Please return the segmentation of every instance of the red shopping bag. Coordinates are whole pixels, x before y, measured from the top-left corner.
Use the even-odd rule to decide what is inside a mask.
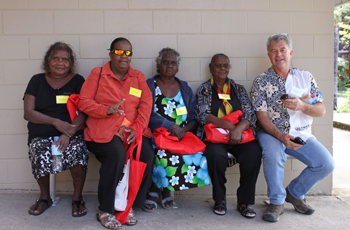
[[[76,117],[78,114],[78,103],[80,98],[79,94],[71,94],[68,99],[67,102],[67,109],[69,113],[72,123],[73,121]]]
[[[204,143],[196,136],[192,133],[190,132],[186,132],[184,138],[181,140],[178,139],[178,137],[169,135],[171,134],[166,128],[160,127],[162,128],[155,129],[154,132],[154,137],[155,143],[158,148],[162,150],[167,150],[174,153],[181,155],[191,155],[199,152],[203,152],[204,151],[206,147]]]
[[[229,138],[224,139],[227,135],[229,131],[227,129],[219,128],[212,124],[209,124],[204,126],[204,128],[206,136],[205,140],[209,142],[216,143],[221,143],[228,144],[229,142]],[[233,124],[238,124],[243,113],[240,109],[236,111],[231,113],[230,114],[223,117],[221,119],[231,122]],[[255,140],[254,134],[252,129],[248,128],[242,133],[243,139],[239,144],[247,143],[252,141]]]
[[[129,125],[129,129],[133,123],[137,123],[138,129],[133,131],[135,131],[135,137],[136,137],[135,141],[131,144],[127,150],[127,155],[129,155],[130,159],[129,183],[129,186],[127,206],[124,211],[120,212],[115,212],[115,216],[121,224],[125,224],[126,221],[134,202],[140,187],[144,172],[146,167],[146,163],[140,162],[140,158],[142,143],[142,132],[141,127],[138,121],[134,121]],[[133,159],[133,152],[136,146],[137,147],[137,151],[136,157],[137,158]],[[128,138],[125,138],[125,142],[126,140]]]

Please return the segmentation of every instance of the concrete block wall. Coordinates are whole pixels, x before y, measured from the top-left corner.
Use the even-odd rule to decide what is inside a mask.
[[[33,177],[27,155],[27,132],[26,123],[23,119],[23,94],[27,84],[32,75],[41,72],[40,65],[45,52],[49,45],[56,41],[63,41],[72,45],[78,60],[78,72],[86,78],[91,69],[108,61],[107,50],[112,40],[120,35],[126,37],[132,42],[134,54],[132,62],[133,67],[142,71],[147,78],[156,73],[154,60],[161,48],[170,47],[177,49],[182,57],[178,78],[188,81],[194,92],[201,83],[209,78],[208,64],[213,54],[220,52],[226,53],[230,57],[232,66],[230,76],[249,90],[253,79],[269,67],[270,63],[267,57],[265,44],[268,36],[274,33],[289,33],[294,41],[294,51],[293,65],[311,71],[316,78],[325,97],[325,101],[328,112],[325,117],[315,119],[313,132],[332,153],[333,50],[333,6],[344,1],[315,0],[153,0],[0,0],[0,98],[0,142],[2,149],[0,153],[0,189],[39,189]],[[99,175],[99,164],[92,154],[89,164],[89,169],[85,187],[85,192],[96,192]],[[296,160],[288,160],[286,164],[285,183],[289,183],[293,177],[301,172],[304,166]],[[227,170],[228,180],[228,194],[235,194],[239,178],[238,165]],[[57,175],[57,191],[72,191],[72,183],[69,171]],[[332,178],[330,177],[311,190],[312,194],[331,194]],[[266,185],[262,170],[257,185],[257,194],[266,194]],[[211,194],[211,186],[186,191],[187,194]]]

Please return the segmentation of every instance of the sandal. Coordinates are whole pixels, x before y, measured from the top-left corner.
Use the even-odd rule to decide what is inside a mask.
[[[136,225],[138,221],[137,220],[134,213],[132,207],[128,215],[127,219],[125,223],[125,225],[132,226]]]
[[[40,199],[36,200],[35,204],[31,205],[28,211],[28,214],[36,216],[40,215],[45,212],[48,208],[52,206],[52,202],[53,203],[51,199],[49,200],[43,199]],[[39,212],[35,212],[37,211],[39,206],[41,203],[45,203],[46,204]],[[31,211],[31,207],[33,207],[34,205],[34,209],[32,210]]]
[[[226,202],[224,199],[223,202],[222,200],[219,204],[219,202],[215,202],[214,208],[213,210],[215,214],[220,215],[225,215],[227,211]]]
[[[243,216],[250,219],[254,218],[256,215],[256,213],[253,208],[250,208],[252,207],[243,203],[239,203],[241,204],[237,204],[237,209],[241,214]]]
[[[85,206],[85,202],[83,201],[73,201],[72,204],[72,216],[75,217],[79,217],[83,216],[87,214],[87,208]],[[74,210],[74,205],[76,205],[76,207]]]
[[[168,196],[170,197],[167,197],[161,200],[161,207],[164,209],[169,210],[173,208],[173,206],[174,198],[172,196]],[[171,205],[166,205],[166,202],[169,202],[172,201]]]
[[[163,193],[164,191],[161,192],[161,207],[164,209],[169,210],[173,208],[174,208],[174,199],[171,195],[170,191],[168,189],[167,191],[169,192],[169,196],[168,196],[163,199]],[[170,203],[167,204],[165,203],[170,202],[172,203],[168,204]]]
[[[151,213],[155,212],[156,208],[157,210],[157,205],[156,201],[157,201],[159,196],[157,192],[149,192],[147,195],[148,198],[145,200],[144,205],[142,208],[143,211]],[[153,198],[154,200],[151,199]]]
[[[98,211],[98,213],[96,215],[97,220],[100,222],[101,222],[102,226],[103,226],[108,229],[121,229],[122,227],[121,223],[116,219],[114,215],[111,214],[106,212]]]

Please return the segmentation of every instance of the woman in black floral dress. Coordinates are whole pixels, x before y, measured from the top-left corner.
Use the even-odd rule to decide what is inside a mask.
[[[79,217],[85,215],[87,211],[82,195],[82,192],[85,180],[88,161],[88,153],[81,128],[84,124],[87,116],[81,112],[72,122],[67,109],[67,99],[72,94],[79,94],[81,88],[84,82],[84,78],[80,75],[75,73],[75,66],[76,60],[73,52],[69,45],[61,42],[55,42],[47,51],[42,66],[45,73],[37,74],[32,77],[25,92],[24,99],[24,117],[28,122],[28,135],[29,157],[32,167],[32,172],[40,188],[40,196],[36,203],[29,207],[28,213],[31,215],[39,215],[52,205],[52,201],[50,197],[49,184],[50,174],[58,173],[65,170],[70,169],[73,180],[74,192],[72,199],[72,217]],[[62,170],[54,171],[52,165],[52,158],[51,147],[53,143],[57,146],[62,153],[63,160],[62,165]],[[54,143],[53,136],[59,136],[59,140]]]

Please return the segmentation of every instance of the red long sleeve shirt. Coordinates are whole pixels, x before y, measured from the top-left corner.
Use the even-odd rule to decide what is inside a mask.
[[[152,106],[152,95],[145,80],[144,74],[137,70],[132,69],[129,65],[128,71],[122,80],[120,80],[115,76],[110,68],[110,64],[108,61],[102,68],[102,72],[100,67],[93,69],[82,87],[80,94],[79,109],[89,116],[86,122],[87,129],[86,127],[84,131],[85,140],[101,143],[105,143],[110,142],[115,134],[119,129],[125,116],[113,114],[111,115],[107,115],[107,110],[110,106],[119,102],[125,97],[125,101],[119,108],[125,112],[126,119],[131,122],[137,120],[141,125],[143,135],[150,138],[152,135],[151,131],[148,127]],[[141,96],[139,97],[130,91],[130,87],[141,91]],[[131,128],[136,131],[137,129],[136,123]],[[100,79],[99,80],[100,71],[101,73]]]

